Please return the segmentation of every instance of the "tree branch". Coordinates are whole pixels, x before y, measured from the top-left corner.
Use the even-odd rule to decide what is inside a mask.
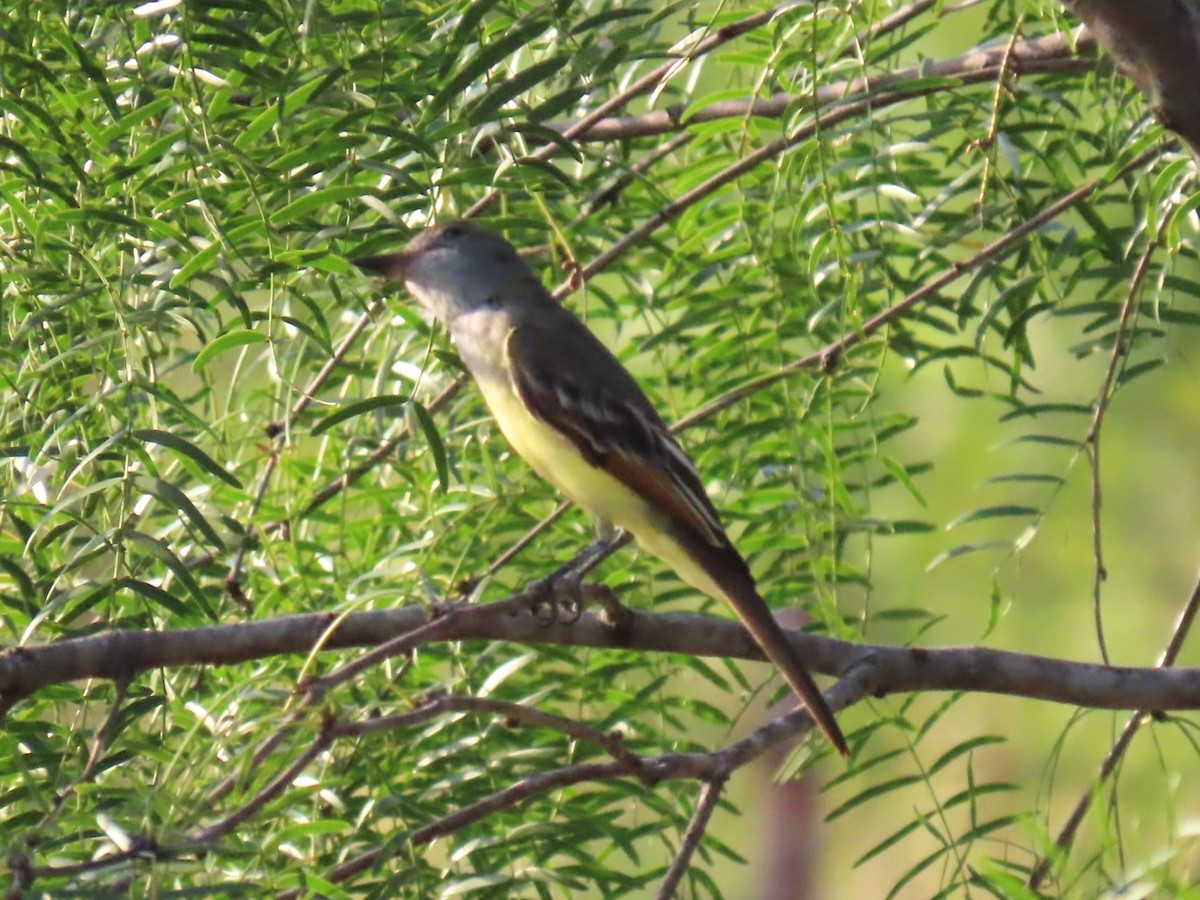
[[[953,58],[909,67],[877,75],[856,78],[822,86],[810,93],[801,95],[779,92],[768,98],[750,98],[712,103],[684,116],[684,104],[633,116],[603,118],[573,136],[576,141],[614,141],[656,136],[683,131],[694,125],[729,118],[779,118],[798,109],[820,109],[856,96],[902,90],[905,83],[931,78],[970,78],[977,81],[976,74],[1010,68],[1019,73],[1079,73],[1093,70],[1095,42],[1085,36],[1073,44],[1063,35],[1053,34],[983,50],[974,50]],[[549,126],[564,132],[576,128],[578,123],[559,123]]]
[[[802,632],[790,632],[790,639],[814,672],[842,676],[854,672],[873,696],[922,691],[980,691],[1104,709],[1200,709],[1200,669],[1110,667],[977,647],[927,649],[858,644]],[[124,678],[149,669],[197,665],[226,665],[283,654],[309,654],[317,645],[327,650],[351,647],[374,647],[423,627],[431,620],[427,606],[412,606],[345,616],[317,613],[237,624],[168,631],[116,630],[46,645],[15,648],[0,654],[0,698],[11,704],[49,685],[90,678]],[[629,610],[620,630],[612,627],[599,615],[585,612],[575,623],[551,622],[527,610],[537,603],[518,595],[499,602],[505,615],[490,615],[467,603],[444,604],[442,614],[453,610],[452,626],[435,633],[439,642],[473,639],[638,650],[754,660],[764,659],[756,643],[737,622],[703,615]]]
[[[708,753],[670,753],[642,759],[638,771],[644,782],[657,783],[670,780],[693,779],[709,784],[722,785],[733,772],[782,742],[810,732],[814,724],[808,713],[801,709],[770,722],[733,744]],[[420,846],[450,834],[486,817],[537,795],[582,783],[628,777],[631,773],[622,762],[580,764],[530,775],[491,795],[412,831],[408,839],[411,846]],[[377,864],[383,854],[383,848],[375,848],[350,859],[333,870],[328,877],[333,883],[341,883]],[[825,697],[833,709],[842,709],[866,695],[861,677],[851,675],[833,687]],[[294,890],[279,894],[279,900],[295,900],[302,895]]]
[[[673,897],[706,830],[712,814],[718,803],[726,781],[722,779],[703,781],[696,807],[682,843],[656,896],[657,900],[669,900]]]

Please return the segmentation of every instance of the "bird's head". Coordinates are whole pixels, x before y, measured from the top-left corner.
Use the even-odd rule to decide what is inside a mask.
[[[541,289],[541,283],[513,246],[502,236],[476,223],[464,220],[445,223],[425,229],[414,238],[402,252],[353,260],[356,266],[386,279],[404,282],[423,308],[437,318],[449,324],[460,315],[477,310],[519,304],[528,293],[531,283]]]

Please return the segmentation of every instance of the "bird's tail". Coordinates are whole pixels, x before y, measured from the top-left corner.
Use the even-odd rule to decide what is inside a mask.
[[[843,756],[848,755],[848,746],[834,716],[823,695],[768,607],[752,583],[722,588],[725,598],[738,617],[773,664],[777,666],[792,689],[808,711],[815,723]]]
[[[752,575],[745,561],[729,542],[716,545],[693,529],[654,529],[638,536],[639,542],[653,554],[665,560],[684,581],[706,594],[729,604],[768,658],[777,667],[818,726],[842,755],[849,755],[846,741],[825,699],[757,589]]]
[[[733,547],[728,547],[728,553],[704,553],[704,570],[728,605],[732,606],[746,629],[779,670],[820,729],[843,757],[850,753],[832,710],[797,652],[761,596],[745,561]]]

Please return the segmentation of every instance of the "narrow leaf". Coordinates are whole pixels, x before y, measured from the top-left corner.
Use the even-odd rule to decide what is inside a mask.
[[[197,373],[201,372],[211,360],[225,351],[238,347],[268,342],[268,338],[260,332],[248,329],[236,329],[220,336],[203,349],[197,356],[193,362],[192,369]]]
[[[344,407],[325,417],[314,426],[311,433],[315,436],[319,435],[347,420],[366,413],[381,409],[398,409],[409,402],[409,398],[397,395],[383,395],[356,402]]]

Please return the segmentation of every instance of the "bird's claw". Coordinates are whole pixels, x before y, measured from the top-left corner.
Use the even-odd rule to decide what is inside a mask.
[[[534,583],[529,589],[533,599],[530,609],[539,622],[547,627],[556,624],[571,625],[580,619],[584,609],[584,593],[580,577],[566,573],[556,573]]]

